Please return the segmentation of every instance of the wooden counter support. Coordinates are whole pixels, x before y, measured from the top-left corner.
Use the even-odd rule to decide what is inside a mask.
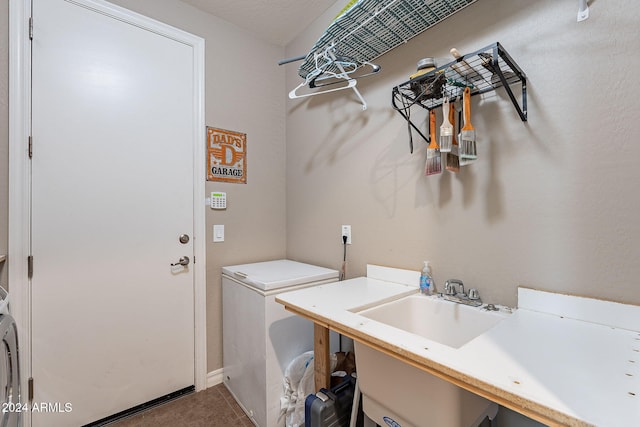
[[[318,391],[322,388],[329,389],[331,373],[329,339],[329,329],[322,325],[314,323],[314,370],[315,390]]]

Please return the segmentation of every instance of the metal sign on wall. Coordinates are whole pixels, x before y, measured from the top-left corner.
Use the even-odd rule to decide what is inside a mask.
[[[212,127],[207,127],[208,165],[207,181],[218,181],[234,183],[246,183],[246,134]]]

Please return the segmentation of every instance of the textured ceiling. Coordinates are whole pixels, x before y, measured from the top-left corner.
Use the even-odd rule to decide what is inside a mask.
[[[191,0],[182,0],[182,1],[234,24],[258,36],[275,44],[283,46],[289,43],[318,17],[337,1],[334,0]],[[349,0],[344,0],[345,6]]]

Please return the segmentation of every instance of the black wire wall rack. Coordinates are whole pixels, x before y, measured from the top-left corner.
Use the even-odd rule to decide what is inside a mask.
[[[483,94],[504,87],[519,116],[522,121],[527,121],[526,75],[500,43],[497,42],[477,51],[464,55],[449,63],[394,87],[392,91],[392,106],[424,140],[430,143],[429,130],[425,134],[411,121],[410,110],[412,106],[418,105],[430,111],[441,106],[445,97],[454,99],[461,96],[465,87],[470,87],[472,96]],[[521,86],[522,93],[520,103],[516,97],[511,87],[518,84]]]

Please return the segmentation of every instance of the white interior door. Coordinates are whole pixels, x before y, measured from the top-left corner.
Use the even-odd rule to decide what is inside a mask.
[[[33,426],[83,425],[194,384],[194,286],[193,263],[194,207],[194,54],[191,46],[133,24],[100,8],[103,3],[90,1],[34,0],[33,5],[32,80],[32,250],[34,266],[31,284],[32,332],[32,376],[34,380],[34,404],[57,404],[56,410],[32,411]],[[189,266],[169,266],[184,256],[191,258]],[[181,234],[191,236],[188,244],[178,241]]]

